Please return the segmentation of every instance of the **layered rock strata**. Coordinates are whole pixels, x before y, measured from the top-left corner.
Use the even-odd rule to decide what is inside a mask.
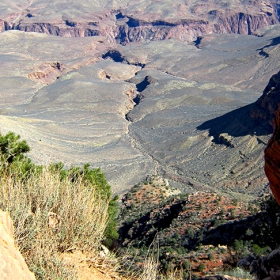
[[[213,33],[228,34],[253,34],[257,29],[278,23],[278,6],[275,0],[265,1],[225,1],[221,3],[217,1],[187,1],[183,2],[178,0],[154,2],[144,1],[140,3],[133,1],[116,1],[112,2],[106,1],[101,2],[93,1],[89,4],[76,2],[67,4],[66,8],[60,9],[63,5],[62,1],[55,1],[51,6],[39,0],[35,0],[30,3],[23,1],[14,7],[4,4],[0,13],[0,31],[13,30],[19,30],[27,32],[36,32],[65,37],[104,36],[109,42],[125,44],[132,42],[139,42],[170,39],[176,39],[188,42],[195,41],[200,35]]]

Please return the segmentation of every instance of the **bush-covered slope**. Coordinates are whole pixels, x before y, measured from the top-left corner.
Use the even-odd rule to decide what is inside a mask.
[[[92,252],[96,252],[102,243],[110,246],[118,236],[115,226],[115,217],[117,213],[118,206],[116,201],[117,197],[112,198],[111,190],[103,173],[98,169],[92,169],[88,164],[81,167],[75,167],[65,170],[62,163],[54,164],[47,166],[37,166],[24,154],[30,150],[28,144],[13,133],[0,136],[0,172],[1,177],[0,184],[0,208],[5,211],[9,211],[15,226],[15,239],[29,267],[35,274],[37,279],[73,279],[73,272],[63,265],[63,261],[59,257],[60,253],[76,250],[84,250]]]
[[[165,273],[172,268],[184,273],[185,280],[192,275],[201,276],[234,269],[241,260],[246,258],[246,268],[249,269],[250,264],[264,254],[269,252],[280,244],[280,208],[270,196],[265,196],[251,202],[245,202],[238,199],[212,192],[200,192],[185,194],[181,194],[171,187],[167,186],[166,182],[155,177],[148,177],[147,180],[133,187],[123,198],[120,216],[121,222],[119,230],[120,234],[120,245],[130,252],[131,262],[144,263],[148,253],[153,249],[160,261],[160,270]]]

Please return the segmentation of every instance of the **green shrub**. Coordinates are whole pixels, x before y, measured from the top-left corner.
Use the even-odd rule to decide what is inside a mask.
[[[250,250],[254,255],[258,257],[265,254],[269,253],[271,251],[270,247],[266,246],[267,247],[260,247],[259,245],[255,244],[253,244],[250,249]]]
[[[253,279],[253,277],[250,273],[246,271],[241,268],[237,267],[238,268],[235,268],[231,270],[227,270],[222,272],[221,274],[231,276],[235,278],[242,279]]]
[[[200,265],[199,263],[198,270],[199,272],[203,272],[205,268],[205,266],[202,262]]]
[[[0,190],[0,208],[5,211],[9,211],[14,223],[16,241],[31,270],[35,273],[37,279],[72,279],[73,273],[66,270],[59,258],[59,254],[71,250],[83,250],[96,252],[103,241],[108,247],[119,237],[116,228],[116,217],[118,210],[117,196],[112,198],[111,189],[107,182],[104,174],[98,169],[91,169],[88,163],[82,167],[73,167],[67,170],[61,162],[46,167],[34,165],[30,159],[24,155],[30,150],[25,141],[20,141],[20,137],[10,132],[6,135],[0,135],[0,169],[1,173]]]
[[[16,136],[13,132],[9,132],[5,135],[0,134],[0,143],[1,161],[7,165],[8,165],[18,160],[22,160],[24,156],[24,153],[30,151],[30,147],[27,144],[25,140],[21,141],[19,141],[21,136],[17,135]]]
[[[30,173],[41,169],[40,165],[36,167],[29,158],[25,156],[25,153],[29,152],[30,148],[25,140],[20,141],[20,135],[15,135],[13,132],[9,132],[5,135],[0,134],[0,172],[2,176],[6,174],[7,175],[9,174],[15,176],[17,180],[22,180],[29,176]]]
[[[208,256],[209,260],[212,261],[214,260],[214,254],[213,253],[209,253]]]

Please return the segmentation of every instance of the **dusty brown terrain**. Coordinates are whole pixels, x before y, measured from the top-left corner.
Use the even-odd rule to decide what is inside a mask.
[[[269,26],[278,23],[278,5],[276,1],[207,1],[173,1],[170,9],[170,1],[150,2],[141,1],[101,2],[54,1],[46,4],[40,1],[20,1],[13,5],[8,1],[1,3],[0,16],[3,31],[0,35],[1,62],[2,68],[0,79],[1,112],[0,125],[2,132],[14,131],[26,139],[32,148],[30,155],[36,162],[44,164],[55,161],[64,161],[68,166],[87,162],[104,170],[115,192],[122,193],[149,174],[158,174],[170,180],[172,185],[188,190],[210,190],[218,188],[230,193],[234,192],[257,196],[266,191],[267,181],[264,176],[262,152],[272,130],[271,126],[258,119],[253,119],[252,105],[261,95],[270,77],[279,69],[278,40],[279,26]],[[254,33],[259,36],[247,36]]]

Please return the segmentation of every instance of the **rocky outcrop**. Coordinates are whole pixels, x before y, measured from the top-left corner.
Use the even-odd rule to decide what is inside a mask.
[[[266,115],[261,114],[259,115],[267,118],[272,116],[272,114],[275,114],[274,123],[274,132],[265,150],[265,172],[268,178],[270,185],[271,190],[278,204],[280,204],[280,134],[280,106],[279,108],[280,100],[280,72],[276,73],[270,80],[268,85],[265,90],[263,95],[259,101],[259,106],[267,106],[268,110]],[[266,279],[266,280],[279,279],[280,277],[280,249],[278,248],[270,253],[268,256],[263,257],[258,260],[253,262],[250,267],[252,275],[253,273],[257,280]],[[277,109],[275,113],[274,112]]]
[[[263,14],[259,15],[229,12],[227,13],[215,13],[215,16],[208,19],[192,19],[180,20],[176,22],[172,21],[145,21],[145,19],[138,19],[124,16],[126,22],[123,24],[117,24],[108,28],[103,27],[99,24],[90,22],[82,23],[65,21],[64,23],[27,23],[21,22],[15,25],[3,22],[1,30],[18,30],[28,32],[35,32],[44,33],[57,36],[68,37],[105,36],[110,43],[113,39],[116,43],[126,44],[132,42],[137,42],[154,41],[170,39],[177,39],[183,41],[190,42],[194,41],[200,36],[213,33],[224,34],[251,34],[258,29],[266,26],[275,24],[279,21],[274,17]]]
[[[46,84],[49,84],[53,82],[62,74],[67,72],[67,70],[65,66],[62,63],[58,62],[54,62],[50,63],[45,63],[39,66],[34,72],[30,72],[27,77],[32,80],[35,81],[40,81]]]
[[[250,270],[251,268],[251,272],[256,278],[254,279],[259,280],[263,279],[268,280],[280,279],[280,249],[275,249],[277,250],[272,251],[269,255],[261,258],[257,261],[254,261],[251,265]]]
[[[252,109],[250,113],[250,117],[255,120],[262,121],[266,121],[272,128],[273,122],[273,120],[275,116],[275,113],[278,108],[280,101],[280,72],[278,72],[278,73],[272,76],[268,84],[264,90],[262,96],[257,100]]]
[[[101,35],[101,32],[92,27],[90,22],[86,24],[76,24],[70,25],[66,22],[63,24],[39,23],[27,24],[21,23],[17,25],[8,26],[6,23],[6,28],[9,30],[18,30],[28,32],[35,32],[48,34],[57,36],[66,37],[80,37],[97,36]]]
[[[278,107],[280,102],[280,72],[271,78],[268,85],[265,90],[263,95],[259,101],[259,108],[262,108],[262,106],[266,106],[268,109],[266,114],[260,114],[264,111],[259,110],[259,116],[264,118],[268,118],[272,116],[273,113],[277,108],[279,109],[275,112],[274,127],[274,132],[265,150],[265,172],[268,178],[270,183],[270,187],[275,198],[280,205],[280,141],[280,109]]]
[[[249,35],[253,33],[258,29],[266,26],[275,24],[278,22],[275,17],[268,16],[263,14],[259,15],[247,14],[241,12],[239,13],[235,13],[231,11],[227,13],[223,13],[215,11],[211,11],[212,15],[208,18],[205,16],[206,19],[188,20],[182,20],[178,22],[158,21],[150,22],[146,22],[142,20],[127,18],[127,23],[117,28],[115,38],[118,43],[125,44],[132,42],[155,41],[169,39],[175,39],[183,41],[190,42],[197,40],[197,38],[205,34],[210,34],[214,33],[221,34],[244,34]]]
[[[1,261],[0,270],[1,279],[4,280],[18,279],[29,280],[35,280],[35,276],[30,272],[22,256],[16,247],[15,247],[13,235],[13,224],[11,219],[8,213],[0,210],[0,237],[1,235],[0,244],[0,257]]]
[[[183,20],[179,22],[167,22],[162,21],[148,22],[137,20],[133,20],[134,24],[130,24],[131,19],[129,19],[127,23],[123,25],[118,27],[115,38],[117,43],[125,44],[133,42],[156,41],[170,39],[177,39],[183,41],[189,42],[194,41],[200,36],[204,34],[211,33],[212,29],[208,21],[202,20]]]

